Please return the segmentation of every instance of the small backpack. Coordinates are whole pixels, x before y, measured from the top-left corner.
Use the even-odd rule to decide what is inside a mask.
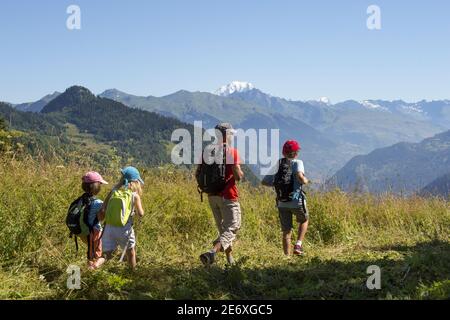
[[[284,158],[279,160],[279,167],[277,172],[274,177],[274,183],[273,183],[276,193],[277,197],[277,201],[284,202],[288,202],[292,200],[292,196],[294,191],[294,184],[292,166],[292,161],[288,159]]]
[[[78,250],[77,236],[87,236],[92,231],[93,225],[89,225],[88,220],[88,216],[91,205],[93,199],[86,193],[80,197],[73,201],[69,207],[68,212],[66,216],[66,225],[68,228],[70,233],[69,237],[73,237],[75,234],[75,241],[76,249]],[[94,221],[94,226],[98,221],[97,217]]]
[[[202,201],[203,199],[203,193],[210,194],[217,194],[221,192],[225,189],[227,181],[226,178],[226,145],[224,144],[219,154],[216,154],[216,148],[212,149],[211,151],[206,154],[208,161],[205,161],[204,157],[202,157],[202,165],[201,163],[199,169],[197,172],[196,178],[198,185],[198,190],[201,196]],[[213,159],[219,159],[223,159],[222,163],[218,163]]]
[[[129,189],[124,190],[120,189],[112,191],[111,196],[108,202],[105,215],[105,225],[110,225],[118,227],[122,227],[126,225],[129,219],[133,212],[134,206],[134,192]]]

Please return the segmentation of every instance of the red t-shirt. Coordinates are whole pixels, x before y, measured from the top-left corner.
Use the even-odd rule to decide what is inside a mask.
[[[227,183],[225,188],[220,195],[225,199],[233,201],[237,201],[239,196],[237,187],[233,172],[233,166],[240,164],[240,159],[239,154],[237,149],[231,147],[227,147],[226,168],[226,173],[225,171]]]

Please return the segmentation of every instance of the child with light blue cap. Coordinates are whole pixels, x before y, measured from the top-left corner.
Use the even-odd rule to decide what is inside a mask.
[[[124,180],[124,186],[128,188],[129,182],[135,181],[139,181],[143,186],[144,184],[144,182],[141,177],[139,172],[135,167],[129,166],[122,169],[121,170],[122,175]]]
[[[112,258],[112,254],[118,247],[122,247],[122,255],[120,260],[122,261],[126,255],[130,267],[134,269],[136,266],[136,239],[135,232],[133,228],[133,217],[136,213],[139,217],[143,217],[144,213],[141,199],[144,182],[139,172],[135,167],[129,166],[120,170],[122,175],[120,181],[113,189],[105,201],[104,206],[104,213],[103,217],[105,221],[105,226],[103,236],[103,251],[108,259]]]

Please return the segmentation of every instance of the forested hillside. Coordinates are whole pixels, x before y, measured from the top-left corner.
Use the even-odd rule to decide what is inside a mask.
[[[169,118],[156,113],[130,108],[118,102],[105,98],[96,97],[88,89],[78,86],[73,86],[54,99],[42,109],[41,113],[22,112],[5,103],[0,104],[0,115],[11,121],[11,129],[18,131],[19,135],[13,139],[15,144],[20,143],[25,154],[38,155],[46,159],[55,157],[71,161],[76,160],[83,163],[93,163],[106,168],[118,163],[123,165],[132,163],[137,166],[157,166],[171,163],[170,153],[174,144],[170,141],[172,133],[175,129],[185,128],[193,135],[193,126],[182,122],[174,118]],[[246,179],[257,184],[257,177],[245,166]]]

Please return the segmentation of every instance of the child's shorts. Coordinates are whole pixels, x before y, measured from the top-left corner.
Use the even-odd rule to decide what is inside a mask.
[[[288,208],[280,207],[278,208],[281,227],[283,232],[289,232],[292,230],[293,226],[293,216],[295,215],[298,223],[302,223],[306,222],[309,218],[308,212],[306,210],[306,212],[301,208]]]
[[[136,243],[135,235],[134,230],[131,224],[127,224],[127,225],[123,227],[119,227],[108,225],[106,225],[103,234],[102,240],[103,248],[103,252],[112,252],[116,250],[119,245],[123,249],[127,245],[127,249],[131,249],[135,247]]]
[[[87,244],[88,248],[87,255],[87,259],[92,261],[93,260],[98,259],[103,256],[102,255],[102,244],[101,233],[103,232],[94,228],[91,233],[87,236]]]

